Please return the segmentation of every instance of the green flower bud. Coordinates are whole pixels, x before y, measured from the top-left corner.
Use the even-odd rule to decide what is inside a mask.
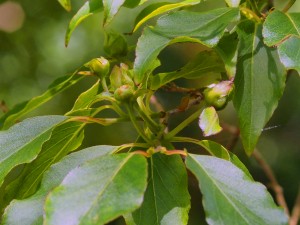
[[[120,67],[118,66],[114,66],[110,75],[110,79],[111,85],[112,86],[114,90],[118,88],[123,85],[128,85],[132,87],[134,87],[134,83],[130,75],[130,71],[128,70],[128,66],[125,64],[121,63]]]
[[[203,95],[204,93],[204,98],[208,106],[213,106],[216,110],[220,110],[224,108],[226,106],[232,92],[234,86],[232,81],[223,81],[217,84],[213,84],[209,86],[204,90]]]
[[[134,95],[134,91],[133,87],[132,87],[129,85],[123,85],[121,86],[115,90],[114,94],[115,98],[116,99],[120,101],[130,101],[130,100],[133,96]]]
[[[110,64],[108,60],[103,57],[99,57],[101,58],[97,58],[93,59],[84,65],[87,67],[100,78],[102,79],[108,75],[110,68]]]
[[[125,39],[121,34],[113,32],[106,32],[105,35],[104,46],[104,50],[110,57],[114,57],[116,58],[120,57],[125,56],[127,55],[128,49],[127,43]]]

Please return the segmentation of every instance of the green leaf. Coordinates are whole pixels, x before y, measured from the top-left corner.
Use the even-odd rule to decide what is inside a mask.
[[[0,185],[2,184],[5,177],[15,166],[25,163],[31,162],[37,155],[39,153],[44,142],[48,140],[54,127],[67,118],[63,116],[41,116],[28,119],[15,125],[6,131],[0,131]]]
[[[238,7],[240,3],[240,0],[225,0],[225,1],[228,5],[230,7]]]
[[[159,153],[153,155],[149,160],[149,177],[147,190],[146,190],[142,206],[132,214],[125,216],[126,223],[129,225],[158,225],[162,224],[183,225],[188,223],[188,214],[190,207],[190,198],[187,187],[187,175],[186,170],[182,161],[178,155],[168,156]]]
[[[136,51],[136,58],[134,63],[135,79],[136,83],[140,83],[143,79],[147,80],[149,73],[152,69],[153,63],[159,54],[167,45],[179,42],[195,42],[203,44],[209,47],[215,46],[223,35],[228,25],[239,20],[239,10],[236,8],[222,8],[205,12],[200,12],[180,11],[168,14],[162,17],[158,20],[157,25],[152,28],[146,28],[143,34],[138,41]]]
[[[203,196],[203,204],[206,215],[206,220],[208,224],[228,224],[251,225],[255,224],[266,225],[282,225],[288,223],[288,219],[283,210],[276,206],[271,196],[263,185],[253,181],[238,168],[228,161],[210,156],[204,156],[189,154],[186,159],[186,167],[195,175],[199,182],[199,186]]]
[[[58,1],[62,6],[65,10],[70,11],[71,11],[71,1],[69,0],[58,0]]]
[[[187,63],[184,67],[177,71],[166,73],[160,73],[154,76],[153,76],[151,84],[151,90],[155,90],[168,83],[176,79],[181,78],[192,79],[196,79],[204,75],[206,75],[210,73],[217,73],[224,72],[224,65],[217,54],[215,52],[211,51],[204,51],[199,53],[196,57]]]
[[[203,132],[203,134],[205,137],[213,135],[218,133],[222,131],[222,128],[219,123],[219,118],[217,113],[214,107],[205,107],[199,117],[199,126]]]
[[[154,17],[162,14],[175,9],[187,6],[195,5],[200,3],[202,1],[200,0],[186,0],[181,2],[175,3],[155,3],[145,8],[137,17],[135,21],[135,26],[133,32],[134,32],[144,23],[150,19]]]
[[[10,204],[5,210],[2,223],[4,225],[24,225],[43,224],[43,207],[46,197],[50,191],[56,187],[62,182],[64,178],[69,172],[82,164],[87,161],[93,159],[97,157],[111,153],[116,147],[114,146],[94,146],[71,154],[62,159],[61,161],[51,166],[49,170],[45,174],[41,183],[39,190],[35,194],[30,197],[26,199],[20,200],[13,200]]]
[[[116,15],[123,4],[124,4],[125,0],[103,0],[104,13],[104,17],[103,24],[106,25],[110,23],[115,15]]]
[[[250,21],[245,21],[238,26],[239,43],[239,48],[237,69],[237,73],[235,79],[235,94],[233,99],[234,105],[237,110],[242,141],[247,154],[250,155],[253,151],[263,128],[272,115],[278,104],[278,102],[282,95],[284,90],[286,74],[284,68],[280,62],[276,50],[264,45],[261,34],[262,28],[260,25]]]
[[[225,65],[225,68],[229,79],[233,78],[235,76],[236,72],[237,57],[237,53],[238,39],[236,33],[231,33],[233,34],[225,35],[223,37],[215,48],[215,49],[218,53],[222,59]]]
[[[266,19],[263,25],[263,35],[265,44],[269,46],[273,46],[278,45],[285,39],[292,35],[300,36],[300,13],[294,13],[286,14],[278,10],[275,10],[269,14]]]
[[[10,199],[17,198],[23,198],[27,197],[35,192],[41,180],[44,173],[50,166],[58,161],[70,152],[76,150],[82,143],[84,136],[83,128],[87,125],[81,122],[70,121],[56,127],[52,132],[51,138],[46,142],[44,144],[40,153],[33,162],[27,164],[21,174],[7,187],[5,199]],[[88,90],[80,95],[76,101],[74,107],[67,115],[78,116],[93,116],[98,113],[97,110],[87,109],[94,100],[96,96],[102,89],[98,82]]]
[[[65,37],[65,46],[68,46],[70,39],[71,36],[76,27],[84,20],[88,17],[94,14],[103,10],[103,8],[102,1],[98,0],[88,0],[90,1],[86,1],[85,3],[78,11],[73,17],[70,22],[67,29]]]
[[[300,74],[300,37],[293,36],[285,40],[280,46],[279,44],[278,50],[280,61],[282,62],[286,69],[293,69],[297,70],[298,74]]]
[[[66,76],[59,78],[52,83],[49,87],[48,90],[41,95],[33,98],[30,100],[17,105],[11,110],[0,118],[0,128],[5,129],[9,128],[11,126],[16,123],[19,119],[28,113],[32,111],[38,107],[52,99],[53,97],[76,83],[84,77],[74,74],[71,76]]]
[[[138,6],[139,4],[143,4],[144,3],[139,0],[125,0],[124,4],[122,5],[125,7],[130,8],[134,8]]]
[[[104,224],[116,218],[121,215],[132,212],[140,206],[142,202],[147,183],[147,161],[143,156],[135,154],[124,154],[111,155],[99,157],[84,164],[70,171],[59,186],[54,189],[47,197],[45,205],[45,225],[76,224]]]

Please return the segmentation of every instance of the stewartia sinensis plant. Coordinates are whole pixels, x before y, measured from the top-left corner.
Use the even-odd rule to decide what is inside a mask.
[[[201,0],[186,0],[178,2],[149,2],[144,6],[145,1],[133,0],[120,1],[104,0],[91,0],[85,2],[70,21],[64,42],[67,46],[74,30],[85,18],[99,12],[103,12],[104,48],[106,54],[86,62],[71,75],[62,77],[53,82],[45,93],[19,105],[7,112],[0,120],[0,145],[1,225],[61,225],[106,224],[122,216],[129,225],[187,224],[191,205],[188,183],[190,179],[196,179],[203,197],[203,206],[207,224],[270,225],[288,224],[288,213],[282,206],[277,206],[263,185],[255,181],[238,157],[217,142],[181,136],[180,132],[196,119],[204,137],[219,133],[222,129],[219,123],[218,111],[224,109],[232,100],[238,116],[240,135],[246,154],[252,155],[262,130],[272,115],[284,91],[287,71],[293,69],[300,73],[300,13],[287,13],[294,1],[290,1],[284,9],[274,8],[270,0],[225,0],[226,7],[201,12],[193,11],[195,5],[201,5]],[[137,132],[136,142],[118,146],[100,145],[82,149],[85,127],[90,123],[107,126],[121,122],[131,123]],[[23,119],[30,112],[81,80],[89,79],[96,76],[95,82],[89,89],[79,95],[71,110],[64,115],[51,115]],[[158,56],[169,45],[190,41],[206,47],[181,68],[170,72],[156,72],[161,63]],[[116,15],[123,7],[140,9],[131,31],[143,30],[134,48],[127,46],[126,35],[106,29]],[[166,110],[164,105],[159,103],[157,96],[161,91],[179,92],[185,96],[175,109]],[[208,78],[209,84],[187,87],[173,82],[179,79],[196,80]],[[185,118],[174,127],[168,127],[168,122],[174,114],[186,111]],[[208,151],[206,155],[189,153],[191,144]],[[67,11],[71,9],[71,0],[58,0]],[[155,25],[147,26],[147,20],[157,18]],[[186,149],[176,149],[177,143],[186,144]],[[113,117],[105,117],[102,111],[110,111]],[[134,49],[136,58],[128,56]],[[18,175],[9,176],[13,172]]]

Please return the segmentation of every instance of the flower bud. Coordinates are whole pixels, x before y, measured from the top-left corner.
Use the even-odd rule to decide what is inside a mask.
[[[203,92],[205,100],[208,106],[213,106],[216,110],[220,110],[224,108],[226,105],[229,99],[234,86],[232,81],[223,81],[217,84],[213,84],[207,87]]]
[[[104,50],[110,57],[114,57],[116,58],[120,57],[125,56],[127,55],[128,49],[127,43],[125,39],[121,34],[113,32],[106,32],[105,35],[104,46]]]
[[[132,87],[129,85],[123,85],[121,86],[115,90],[114,95],[117,100],[122,101],[130,101],[130,100],[133,96],[134,95],[134,91],[133,87]]]
[[[114,90],[118,88],[123,85],[128,85],[132,87],[134,87],[134,83],[130,75],[130,70],[129,72],[128,67],[126,64],[122,64],[122,62],[119,68],[119,66],[114,66],[110,75],[110,79],[111,85]]]
[[[87,67],[100,78],[102,79],[108,75],[110,68],[110,64],[108,60],[103,57],[99,57],[101,58],[97,58],[93,59],[84,65]]]

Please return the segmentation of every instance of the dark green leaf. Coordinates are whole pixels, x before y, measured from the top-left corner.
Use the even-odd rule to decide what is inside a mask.
[[[20,200],[13,200],[9,206],[7,207],[3,216],[3,225],[24,225],[43,224],[43,207],[46,197],[51,190],[59,185],[63,180],[66,175],[73,169],[77,167],[83,163],[87,161],[95,158],[112,152],[116,147],[114,146],[94,146],[71,154],[67,156],[58,163],[52,166],[45,174],[41,183],[39,190],[32,196],[26,199]]]
[[[282,225],[288,223],[288,219],[283,210],[276,206],[271,196],[263,185],[252,180],[238,168],[228,161],[210,156],[204,156],[189,154],[186,160],[186,167],[195,175],[199,182],[199,186],[203,196],[203,204],[206,214],[206,220],[208,224],[228,224],[251,225],[255,224],[266,225]]]
[[[104,224],[114,219],[123,214],[130,213],[139,207],[142,202],[147,183],[147,164],[146,160],[143,156],[135,154],[124,154],[111,155],[99,157],[84,164],[70,171],[59,186],[54,189],[47,197],[45,205],[45,225],[86,224]]]
[[[142,206],[132,214],[124,216],[128,225],[162,225],[160,224],[185,225],[188,221],[188,214],[190,207],[190,197],[187,188],[187,177],[186,170],[180,156],[167,156],[158,153],[153,155],[149,160],[149,176],[148,185]]]
[[[5,177],[15,166],[25,163],[31,162],[37,155],[39,153],[44,142],[48,140],[54,127],[67,118],[64,116],[41,116],[28,119],[15,125],[6,131],[0,131],[0,185],[2,184]]]
[[[215,52],[211,51],[203,51],[198,54],[195,58],[190,61],[182,68],[178,71],[171,72],[167,73],[160,73],[156,75],[152,78],[151,89],[155,90],[168,83],[176,79],[181,78],[192,79],[196,79],[204,75],[206,75],[212,73],[217,73],[224,72],[224,65],[223,63]]]
[[[73,17],[70,22],[65,36],[65,45],[68,46],[69,41],[72,34],[75,29],[83,20],[92,15],[103,10],[103,8],[102,1],[98,0],[88,0],[90,1],[86,1],[85,3]]]
[[[65,10],[70,11],[71,11],[71,0],[58,0],[58,2],[62,5]]]
[[[157,25],[152,28],[146,28],[143,34],[139,39],[137,46],[135,64],[134,62],[135,79],[136,83],[140,83],[143,79],[147,80],[149,71],[152,70],[153,63],[157,58],[162,49],[164,49],[167,45],[178,42],[197,42],[205,45],[209,47],[215,46],[223,35],[229,23],[239,21],[239,10],[236,8],[221,8],[214,10],[200,13],[196,12],[182,11],[171,13],[162,17],[158,20]]]
[[[300,37],[292,36],[286,40],[278,47],[278,51],[280,60],[286,68],[287,69],[294,69],[298,71],[298,74],[300,74]]]
[[[41,95],[33,98],[30,100],[17,105],[11,110],[2,117],[0,119],[0,126],[4,129],[6,129],[16,123],[18,119],[19,119],[28,113],[45,103],[52,99],[54,96],[68,88],[76,83],[84,77],[75,74],[71,76],[66,76],[59,78],[52,83],[49,87],[47,91]]]
[[[296,13],[286,14],[278,10],[275,10],[269,14],[264,23],[263,28],[263,35],[265,44],[269,46],[273,46],[278,45],[285,39],[292,35],[295,35],[300,36],[300,13]]]
[[[124,4],[122,5],[125,7],[130,8],[134,8],[138,6],[140,4],[142,4],[145,3],[143,2],[148,0],[144,0],[142,2],[139,0],[125,0]]]
[[[261,34],[262,33],[262,29],[261,25],[255,25],[254,22],[246,21],[239,25],[238,30],[239,39],[240,39],[238,56],[237,73],[235,79],[235,93],[233,101],[238,114],[239,124],[243,144],[247,154],[250,155],[253,151],[263,128],[272,115],[278,104],[278,102],[282,95],[285,85],[285,80],[286,74],[284,69],[279,60],[276,50],[268,47],[264,45]]]
[[[113,18],[118,12],[122,5],[124,4],[125,0],[103,0],[104,14],[104,22],[103,20],[104,25],[109,24]]]
[[[219,118],[217,113],[214,107],[205,107],[200,115],[199,122],[199,126],[203,132],[203,134],[206,138],[206,136],[210,136],[218,133],[222,131],[222,128],[219,123]]]
[[[237,55],[237,51],[238,39],[236,33],[235,33],[228,35],[224,35],[224,37],[223,37],[215,48],[215,49],[219,54],[222,59],[223,59],[225,66],[226,71],[229,79],[234,77],[236,73]]]
[[[184,0],[184,1],[176,3],[155,3],[145,8],[137,17],[135,21],[135,26],[133,32],[134,32],[144,23],[150,19],[154,17],[162,14],[175,9],[182,7],[193,5],[200,3],[201,0]]]

